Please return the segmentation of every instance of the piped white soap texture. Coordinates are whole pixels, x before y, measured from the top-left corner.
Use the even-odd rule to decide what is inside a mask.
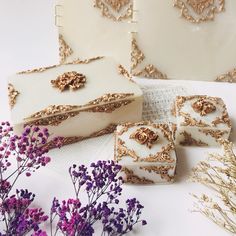
[[[16,132],[21,132],[25,124],[47,127],[54,136],[59,136],[66,137],[65,142],[67,144],[81,140],[85,138],[97,136],[108,133],[113,132],[117,124],[130,121],[136,122],[141,120],[143,99],[141,89],[135,83],[118,73],[118,65],[111,58],[104,58],[87,64],[69,65],[60,65],[52,68],[40,70],[34,70],[37,72],[29,72],[15,75],[8,80],[11,87],[9,94],[12,106],[12,121]],[[17,91],[17,96],[14,97],[14,91]]]
[[[172,137],[172,132],[167,124],[157,124],[146,121],[145,122],[133,123],[128,123],[118,126],[115,135],[115,159],[122,167],[122,176],[127,183],[140,184],[165,183],[169,183],[173,182],[175,173],[176,163],[176,158],[175,149]]]
[[[177,123],[175,137],[176,144],[180,145],[189,146],[215,146],[219,145],[219,139],[229,139],[231,131],[231,122],[225,104],[221,98],[196,95],[197,96],[177,96],[175,104],[174,111],[176,118]]]

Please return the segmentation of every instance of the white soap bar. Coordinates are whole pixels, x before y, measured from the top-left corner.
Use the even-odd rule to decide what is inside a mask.
[[[228,139],[231,131],[231,122],[227,111],[226,106],[221,98],[215,97],[201,96],[197,95],[195,96],[178,96],[176,99],[174,112],[176,116],[177,122],[176,131],[175,136],[176,144],[188,146],[215,146],[219,144],[217,139]]]
[[[142,184],[163,183],[168,183],[173,182],[175,173],[176,163],[176,158],[175,149],[172,137],[172,132],[167,124],[156,124],[145,121],[146,122],[132,123],[128,123],[123,125],[119,125],[115,133],[115,159],[122,167],[122,175],[126,183]]]
[[[61,62],[67,62],[75,60],[79,58],[85,59],[98,56],[111,56],[117,60],[121,64],[127,68],[129,68],[130,62],[130,36],[129,32],[131,29],[131,24],[129,23],[132,19],[133,9],[133,0],[123,0],[119,1],[107,0],[57,0],[56,15],[57,22],[60,38],[60,50]],[[65,49],[65,42],[68,47]]]
[[[25,124],[47,127],[54,136],[59,136],[66,137],[65,143],[70,143],[82,140],[86,138],[93,137],[108,133],[113,132],[118,123],[132,121],[140,121],[142,113],[142,92],[136,83],[119,74],[116,62],[109,58],[104,58],[87,64],[69,65],[60,65],[45,69],[33,70],[36,72],[28,72],[16,75],[9,79],[10,86],[9,91],[10,102],[12,106],[12,121],[16,132],[21,132]]]
[[[235,76],[236,58],[236,30],[236,16],[235,12],[236,6],[236,0],[230,0],[225,1],[217,0],[203,0],[134,0],[134,5],[137,10],[137,17],[136,29],[137,33],[132,34],[136,41],[136,46],[133,46],[133,74],[164,79],[166,74],[169,79],[216,81],[229,81],[236,82]],[[193,23],[194,19],[199,22]]]

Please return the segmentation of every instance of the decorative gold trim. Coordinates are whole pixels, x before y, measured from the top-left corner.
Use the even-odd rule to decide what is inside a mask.
[[[60,60],[60,64],[62,64],[66,61],[67,57],[68,57],[73,54],[73,50],[70,47],[66,42],[63,37],[63,35],[59,34],[59,52]]]
[[[121,170],[126,176],[126,181],[124,182],[135,184],[152,184],[155,182],[152,180],[148,179],[144,177],[140,177],[134,174],[134,171],[129,169],[126,167],[122,167],[122,170]]]
[[[9,104],[12,109],[16,103],[17,96],[20,94],[14,87],[10,82],[8,85],[8,92]]]
[[[77,90],[85,86],[86,80],[86,76],[82,74],[75,71],[70,71],[72,72],[66,72],[59,76],[58,76],[56,80],[51,80],[51,85],[52,83],[53,87],[57,88],[62,92],[65,90],[70,89],[73,91]]]
[[[159,137],[159,135],[150,129],[145,127],[142,127],[138,129],[135,132],[130,135],[130,139],[133,139],[138,143],[142,145],[146,145],[150,150],[154,144],[158,141]]]
[[[16,74],[26,74],[37,73],[41,73],[46,71],[50,69],[56,68],[61,66],[62,64],[55,64],[57,65],[47,66],[49,67],[44,67],[28,70],[19,72]],[[88,59],[83,60],[77,59],[70,62],[64,63],[63,65],[73,65],[84,64],[88,64],[94,61],[99,60],[105,57],[97,56],[99,57],[96,57]]]
[[[133,5],[132,0],[94,0],[94,7],[100,9],[102,13],[102,16],[112,20],[115,21],[122,21],[130,19],[132,19],[133,13]]]
[[[192,135],[185,131],[179,134],[184,136],[184,140],[180,142],[180,145],[187,146],[208,146],[208,144],[201,141],[202,140],[197,140],[192,137]]]
[[[225,0],[174,0],[174,7],[180,9],[181,13],[181,17],[192,23],[198,24],[203,22],[212,21],[215,19],[215,15],[224,11],[225,9]]]
[[[132,75],[121,65],[119,65],[118,68],[118,73],[128,79],[129,81],[134,82],[132,79]]]
[[[85,137],[81,136],[65,137],[61,138],[60,140],[61,146],[69,145],[75,143],[91,138],[93,138],[108,134],[113,133],[115,130],[117,126],[116,124],[111,124],[105,128],[93,133],[90,135]],[[47,149],[51,149],[55,148],[55,145],[53,141],[49,141],[45,146]]]
[[[45,126],[49,125],[53,126],[57,126],[64,121],[70,118],[74,117],[78,115],[82,112],[99,112],[110,113],[121,107],[129,104],[135,100],[128,98],[134,95],[133,93],[115,93],[113,94],[106,94],[97,99],[93,100],[86,104],[82,106],[70,105],[52,105],[43,110],[36,113],[25,119],[26,120],[31,120],[26,122],[28,125],[32,125]]]
[[[131,74],[134,76],[149,78],[160,79],[167,79],[167,75],[163,73],[159,70],[153,65],[152,64],[146,65],[142,70],[138,69],[138,65],[139,67],[145,59],[145,55],[144,54],[139,47],[136,39],[133,33],[132,34],[132,40],[131,59]]]
[[[205,116],[216,111],[216,106],[212,103],[208,101],[207,101],[203,98],[201,98],[199,99],[192,104],[192,107],[195,112],[200,114],[201,116]]]
[[[177,96],[176,101],[177,115],[180,116],[181,116],[186,120],[180,124],[183,126],[191,126],[206,127],[210,127],[210,125],[202,121],[203,120],[198,121],[194,118],[192,118],[190,114],[183,112],[180,111],[184,105],[185,102],[188,101],[195,99],[201,99],[206,101],[208,100],[213,102],[222,107],[223,111],[221,117],[218,117],[210,123],[215,127],[219,124],[226,124],[230,129],[232,126],[231,121],[230,121],[226,106],[221,98],[216,97],[212,97],[200,95],[195,95],[193,96]]]
[[[220,82],[223,82],[236,83],[236,68],[234,68],[234,69],[228,72],[227,73],[217,77],[218,78],[214,81]]]
[[[141,166],[140,169],[146,171],[150,173],[154,172],[155,173],[158,175],[160,175],[161,179],[163,179],[167,181],[168,182],[172,182],[174,178],[174,176],[170,176],[168,172],[170,171],[168,170],[173,170],[174,168],[174,166]]]
[[[116,132],[116,145],[115,158],[118,162],[122,160],[122,157],[126,156],[130,156],[133,160],[135,162],[160,162],[165,163],[165,162],[169,163],[173,163],[175,161],[171,156],[170,152],[174,150],[175,149],[172,138],[172,133],[167,124],[154,124],[150,122],[146,121],[142,122],[136,123],[127,123],[123,125],[121,130]],[[144,158],[140,157],[135,151],[130,149],[126,146],[124,141],[118,137],[126,132],[127,132],[130,127],[142,126],[144,125],[148,125],[152,127],[160,130],[166,139],[170,142],[166,146],[162,147],[160,152],[158,152],[154,155],[150,155]]]
[[[217,141],[220,139],[222,139],[224,135],[230,133],[227,131],[218,130],[204,129],[199,129],[199,132],[203,133],[207,136],[209,135]]]

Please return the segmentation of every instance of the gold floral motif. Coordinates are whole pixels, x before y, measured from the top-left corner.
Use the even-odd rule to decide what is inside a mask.
[[[199,99],[192,104],[192,109],[193,107],[194,111],[198,113],[202,116],[206,116],[206,115],[215,111],[216,111],[216,106],[212,103],[208,101],[203,98],[201,98]]]
[[[82,141],[86,139],[93,138],[108,134],[113,133],[115,130],[117,125],[116,124],[112,124],[99,131],[95,132],[90,135],[85,137],[81,136],[65,137],[64,137],[60,140],[61,146],[63,146],[75,143]],[[47,149],[51,149],[55,148],[55,145],[53,141],[49,141],[45,146]]]
[[[208,146],[208,144],[201,141],[202,140],[197,140],[192,137],[192,135],[185,131],[181,133],[180,134],[184,136],[184,140],[180,142],[181,145],[186,146]]]
[[[152,184],[155,182],[152,180],[148,179],[144,177],[139,177],[139,176],[134,174],[134,171],[129,169],[125,167],[124,168],[123,166],[121,171],[125,173],[126,177],[126,178],[125,182],[135,184]]]
[[[201,132],[205,134],[207,136],[209,135],[215,139],[216,141],[223,138],[224,135],[230,133],[227,131],[218,130],[204,129],[199,129],[199,132]]]
[[[64,121],[70,118],[74,117],[78,115],[82,112],[99,112],[110,113],[121,107],[129,104],[135,100],[131,99],[123,99],[134,95],[131,93],[115,93],[113,94],[106,94],[101,97],[90,102],[82,106],[62,105],[52,105],[41,111],[36,113],[25,119],[29,125],[40,125],[44,126],[48,125],[57,126]]]
[[[119,65],[118,68],[118,73],[128,79],[129,81],[134,82],[132,79],[132,77],[130,73],[121,65]]]
[[[154,172],[155,173],[158,175],[160,175],[162,179],[167,180],[165,181],[169,182],[173,181],[174,176],[170,176],[169,173],[169,171],[174,169],[174,167],[172,166],[141,166],[140,169],[146,171],[150,173]]]
[[[62,92],[65,90],[70,89],[74,91],[79,89],[80,88],[84,87],[86,82],[86,76],[82,74],[75,71],[70,71],[72,72],[66,72],[63,74],[59,76],[58,76],[56,80],[51,80],[52,85],[57,88]]]
[[[142,69],[138,69],[138,66],[142,64],[142,63],[145,59],[145,55],[144,54],[140,49],[137,42],[136,37],[135,39],[134,34],[132,34],[132,41],[131,60],[131,72],[133,76],[143,77],[147,78],[162,79],[167,79],[167,76],[155,67],[154,65],[150,64],[146,66]]]
[[[51,66],[38,68],[24,71],[18,72],[18,74],[26,74],[37,73],[41,73],[46,71],[50,69],[56,68],[61,66],[61,64],[56,64]],[[73,65],[84,64],[88,64],[94,61],[102,59],[104,57],[97,56],[99,57],[96,57],[88,59],[83,60],[77,59],[73,61],[62,64],[64,65]]]
[[[148,128],[142,127],[138,129],[134,132],[134,133],[130,135],[130,139],[134,139],[137,142],[142,145],[146,145],[150,150],[154,144],[158,141],[159,137],[157,133]]]
[[[216,81],[219,82],[223,82],[236,83],[236,68],[234,68],[234,69],[228,72],[227,73],[217,77]]]
[[[61,34],[59,36],[59,49],[60,63],[62,64],[66,61],[67,57],[68,57],[73,54],[73,51],[66,42]]]
[[[183,112],[179,112],[179,115],[183,117],[184,119],[184,120],[181,124],[181,126],[190,126],[205,127],[209,127],[210,125],[201,120],[199,122],[197,119],[190,117],[192,116],[188,113]]]
[[[9,83],[8,86],[8,92],[9,104],[11,108],[13,108],[16,102],[17,97],[20,93],[15,89],[13,85]]]
[[[225,0],[174,0],[174,7],[179,8],[181,11],[181,16],[192,23],[200,23],[214,20],[216,14],[223,12],[225,9]]]
[[[94,0],[94,7],[100,9],[102,13],[102,16],[110,19],[114,21],[122,21],[127,20],[132,18],[133,14],[133,1],[131,0]]]

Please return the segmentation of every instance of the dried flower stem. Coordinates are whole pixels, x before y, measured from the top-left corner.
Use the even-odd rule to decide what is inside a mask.
[[[217,201],[204,194],[200,196],[193,194],[193,197],[197,199],[198,202],[195,206],[195,210],[193,211],[199,212],[204,215],[225,230],[231,233],[236,234],[236,156],[233,151],[233,144],[228,141],[224,140],[219,140],[222,146],[224,151],[224,155],[216,154],[210,154],[208,162],[201,162],[194,168],[190,177],[191,181],[195,182],[200,183],[214,190],[217,194],[219,200]]]

